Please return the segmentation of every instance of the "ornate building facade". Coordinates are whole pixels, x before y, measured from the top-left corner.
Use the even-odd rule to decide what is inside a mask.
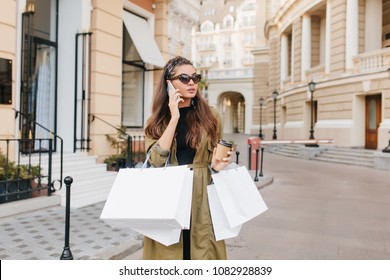
[[[143,134],[143,128],[150,111],[155,82],[158,78],[160,71],[168,59],[176,55],[191,56],[191,33],[193,25],[198,24],[200,1],[154,0],[115,0],[111,1],[99,0],[3,0],[0,15],[0,34],[2,38],[0,46],[0,71],[1,83],[0,108],[0,138],[8,138],[49,137],[49,133],[38,125],[30,125],[26,122],[15,119],[15,109],[22,116],[26,116],[64,139],[64,152],[87,151],[101,160],[115,152],[106,139],[106,134],[116,134],[112,127],[124,126],[129,134]]]
[[[210,105],[218,108],[223,120],[224,133],[244,133],[249,134],[252,123],[253,89],[253,67],[254,63],[252,51],[254,49],[257,36],[256,29],[256,0],[236,0],[224,1],[220,0],[214,1],[202,1],[200,12],[200,26],[194,29],[192,36],[193,40],[192,57],[198,69],[205,78],[203,82],[203,92]]]
[[[278,139],[309,139],[312,124],[315,138],[333,138],[336,145],[372,149],[382,149],[388,145],[390,124],[390,0],[318,0],[314,1],[300,0],[286,0],[284,1],[258,1],[259,9],[267,12],[267,21],[264,28],[266,47],[260,44],[254,52],[255,57],[254,76],[255,86],[254,99],[264,98],[262,125],[265,132],[265,139],[271,139],[276,124]],[[260,105],[256,104],[253,108],[254,115],[259,117]],[[278,93],[276,101],[276,111],[274,111],[274,101],[271,96],[274,91]],[[261,118],[257,117],[251,132],[255,132]],[[312,80],[316,87],[310,91],[308,85]]]

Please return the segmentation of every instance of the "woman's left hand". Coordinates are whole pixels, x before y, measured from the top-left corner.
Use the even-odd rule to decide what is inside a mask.
[[[216,146],[213,151],[213,155],[212,159],[211,166],[215,171],[219,171],[223,169],[228,165],[229,165],[231,160],[231,156],[233,152],[232,151],[228,151],[228,153],[227,157],[226,157],[221,160],[219,160],[215,158],[216,152]]]

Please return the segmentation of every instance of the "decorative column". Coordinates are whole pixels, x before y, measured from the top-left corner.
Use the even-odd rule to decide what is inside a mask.
[[[305,71],[311,68],[311,17],[308,15],[304,15],[302,18],[302,43],[301,64],[301,81],[305,81],[306,80],[306,76]]]
[[[291,39],[291,54],[289,58],[290,62],[289,68],[290,66],[290,71],[291,83],[295,83],[294,82],[295,77],[294,79],[295,70],[294,72],[295,66],[295,58],[295,28],[293,24],[292,28]]]
[[[330,60],[331,54],[330,56],[331,46],[331,1],[329,0],[327,1],[326,10],[326,14],[325,41],[325,73],[330,73]]]
[[[358,54],[359,27],[358,14],[358,0],[347,0],[346,15],[346,50],[345,48],[346,56],[346,62],[345,66],[346,70],[351,69],[354,65],[353,61],[353,57]]]
[[[281,57],[280,66],[281,71],[280,76],[280,83],[282,89],[283,87],[283,82],[288,76],[288,69],[289,65],[288,60],[288,37],[286,34],[282,34],[281,39],[281,50],[280,59]]]
[[[367,52],[382,49],[382,25],[383,25],[382,21],[383,5],[382,0],[372,0],[366,1],[365,18],[365,48],[364,52]]]

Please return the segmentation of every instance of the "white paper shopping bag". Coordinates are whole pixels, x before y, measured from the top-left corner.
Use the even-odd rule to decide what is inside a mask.
[[[182,229],[189,229],[190,221],[190,213],[189,215],[190,209],[185,208],[182,212],[178,213],[183,216],[178,220],[183,220],[183,226],[179,229],[168,229],[157,227],[159,228],[149,228],[151,227],[143,228],[134,228],[132,229],[166,246],[168,246],[179,242]],[[191,202],[192,196],[193,172],[187,172],[185,179],[185,183],[184,181],[185,186],[190,186],[183,189],[182,198],[181,204],[191,207],[192,201]]]
[[[239,225],[233,228],[231,228],[229,224],[222,206],[220,201],[214,184],[207,186],[208,198],[209,205],[212,221],[214,233],[216,241],[230,238],[238,236],[241,229],[242,225]]]
[[[135,231],[140,233],[145,236],[146,236],[166,246],[169,246],[175,244],[179,242],[182,229],[159,229],[149,228],[145,228],[143,229],[132,229]]]
[[[224,212],[228,221],[230,228],[234,228],[246,222],[267,210],[268,208],[262,198],[254,182],[245,166],[241,166],[230,169],[221,171],[212,175],[213,180],[219,200],[220,201]]]
[[[112,226],[124,228],[131,228],[140,232],[153,232],[153,239],[159,242],[157,234],[160,229],[163,245],[167,239],[171,240],[180,235],[180,229],[188,229],[190,222],[190,213],[192,197],[192,190],[193,172],[186,166],[173,166],[162,168],[124,169],[120,169],[113,185],[102,212],[100,218]],[[170,233],[168,239],[166,232]]]

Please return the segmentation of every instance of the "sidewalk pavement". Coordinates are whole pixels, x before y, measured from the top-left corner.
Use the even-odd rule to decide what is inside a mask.
[[[227,254],[229,260],[390,260],[390,201],[389,172],[366,167],[300,159],[265,153],[264,175],[273,175],[272,185],[259,190],[269,209],[265,212],[244,224],[238,236],[226,240]],[[124,257],[123,260],[140,260],[142,256],[142,249],[135,253]]]
[[[0,218],[0,260],[31,260],[35,259],[44,260],[59,260],[62,254],[65,242],[65,208],[60,206],[52,206],[23,213],[17,215]],[[105,203],[103,202],[77,209],[71,209],[70,218],[70,223],[69,244],[72,255],[75,260],[99,259],[121,259],[139,250],[143,244],[143,236],[129,229],[116,229],[111,227],[99,218]],[[255,183],[260,188],[272,183],[273,177],[259,177],[259,181]],[[48,197],[33,198],[35,203],[41,203],[43,206]],[[12,202],[12,207],[21,207],[25,201]],[[247,137],[242,135],[242,140],[235,140],[245,142]],[[250,171],[254,179],[255,171]],[[239,156],[245,161],[245,156]]]
[[[264,177],[260,177],[258,184],[261,194],[269,209],[264,213],[244,225],[238,237],[227,240],[228,258],[233,260],[320,259],[336,260],[340,259],[361,260],[359,259],[390,260],[390,203],[389,172],[370,168],[292,158],[265,153],[264,160]],[[64,248],[65,212],[64,207],[54,206],[0,219],[0,260],[59,259]],[[99,219],[104,203],[100,203],[71,211],[70,228],[70,248],[74,259],[141,259],[143,237],[137,233],[122,229],[114,229]],[[247,136],[234,135],[242,138],[234,140],[240,153],[239,165],[247,165]],[[17,208],[23,201],[11,203]],[[47,199],[41,197],[32,199]]]
[[[0,219],[0,260],[58,260],[63,252],[65,231],[65,208],[60,206],[37,210],[32,212]],[[104,205],[104,202],[82,208],[71,210],[70,217],[70,240],[69,245],[74,259],[78,260],[93,259],[105,259],[120,258],[122,254],[126,255],[142,247],[142,239],[140,235],[130,230],[118,229],[113,229],[99,218]]]
[[[60,259],[65,243],[64,239],[65,233],[65,207],[57,206],[30,212],[0,219],[0,260],[56,260]],[[104,202],[77,209],[71,209],[70,218],[70,249],[75,260],[114,259],[120,259],[132,254],[142,248],[143,244],[143,236],[129,229],[121,229],[113,228],[99,218],[104,206]],[[267,177],[260,177],[259,181],[256,183],[260,188],[271,183],[273,178]],[[46,199],[41,197],[33,199]],[[16,203],[21,203],[24,201],[17,201]]]

